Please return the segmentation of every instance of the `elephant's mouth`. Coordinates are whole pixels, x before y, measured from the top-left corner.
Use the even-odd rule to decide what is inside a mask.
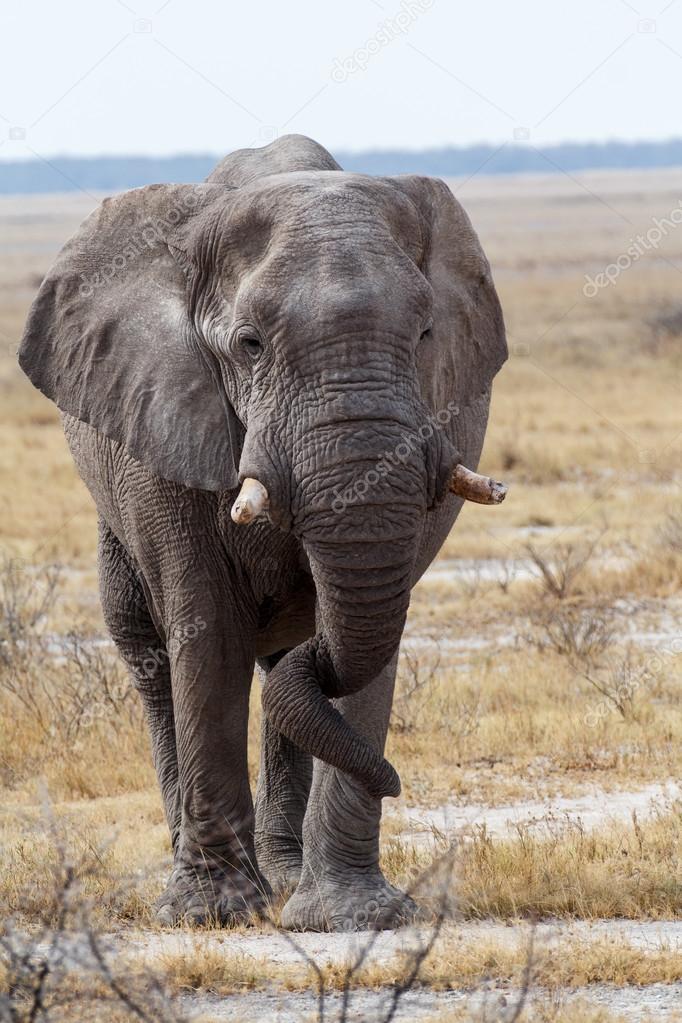
[[[400,779],[388,761],[350,726],[330,700],[355,693],[368,685],[388,663],[395,652],[401,636],[409,599],[409,557],[402,557],[403,575],[398,571],[378,596],[386,607],[377,607],[377,601],[363,596],[365,590],[351,588],[350,598],[343,599],[345,569],[329,568],[329,552],[324,556],[319,552],[311,556],[311,563],[319,594],[335,594],[329,600],[344,604],[342,615],[347,624],[341,632],[331,625],[287,654],[270,673],[263,688],[263,709],[273,726],[302,749],[359,780],[374,797],[397,796],[400,791]],[[507,493],[506,485],[457,464],[449,478],[448,489],[459,497],[476,503],[492,505],[502,503]],[[268,491],[257,479],[245,478],[232,510],[232,520],[245,526],[268,509]],[[326,615],[322,596],[322,620],[333,621],[332,614]],[[369,637],[362,626],[363,617],[374,635]],[[321,569],[320,557],[325,563],[325,573]],[[353,602],[366,605],[353,608]],[[368,573],[373,569],[370,558]]]

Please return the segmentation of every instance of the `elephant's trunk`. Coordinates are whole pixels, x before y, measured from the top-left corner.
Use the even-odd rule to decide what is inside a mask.
[[[376,796],[399,794],[399,778],[388,762],[349,726],[329,700],[357,692],[369,684],[389,662],[398,648],[409,603],[411,579],[427,506],[427,459],[423,443],[405,443],[405,431],[382,429],[382,446],[369,458],[329,460],[323,467],[328,486],[304,487],[296,504],[294,521],[308,556],[318,596],[317,636],[288,653],[270,674],[263,689],[263,709],[274,726],[301,748],[358,779]],[[395,465],[380,465],[386,454],[401,448],[402,452]],[[342,453],[349,449],[337,435],[333,451]],[[352,448],[359,450],[356,436]],[[354,471],[349,484],[349,469]]]

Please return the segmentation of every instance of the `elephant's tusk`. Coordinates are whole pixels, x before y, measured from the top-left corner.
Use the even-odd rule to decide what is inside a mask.
[[[462,498],[476,503],[489,505],[499,504],[505,499],[508,489],[507,485],[503,483],[469,470],[465,466],[458,464],[453,471],[449,485],[450,491]]]
[[[245,478],[242,484],[240,492],[231,509],[231,517],[234,522],[241,525],[245,525],[250,523],[268,508],[269,500],[267,490],[258,480],[251,478]]]

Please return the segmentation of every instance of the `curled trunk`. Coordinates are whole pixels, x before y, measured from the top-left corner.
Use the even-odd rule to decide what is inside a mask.
[[[263,709],[274,726],[301,748],[360,780],[374,796],[397,795],[401,789],[398,775],[384,757],[352,729],[330,701],[357,692],[368,685],[390,661],[399,646],[409,603],[411,577],[421,534],[426,501],[425,462],[423,449],[417,448],[396,470],[377,480],[372,474],[377,458],[357,466],[355,478],[373,481],[366,491],[346,501],[336,485],[299,502],[306,514],[297,521],[310,564],[318,596],[318,633],[284,657],[269,675],[263,690]],[[328,478],[339,478],[333,465],[328,467]]]

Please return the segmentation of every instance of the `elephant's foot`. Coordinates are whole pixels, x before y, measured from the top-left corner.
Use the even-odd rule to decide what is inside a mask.
[[[321,878],[317,882],[300,886],[285,905],[281,919],[282,927],[296,931],[357,931],[391,929],[410,924],[415,920],[419,908],[409,896],[389,884],[380,872],[368,874],[352,874],[332,880]]]
[[[277,896],[291,895],[295,890],[301,877],[302,867],[302,842],[293,835],[282,836],[256,832],[255,836],[256,855],[259,867],[272,888],[273,893]]]
[[[295,891],[299,883],[302,868],[301,857],[282,855],[269,855],[259,852],[258,857],[259,866],[268,882],[274,895],[280,897],[290,895]]]
[[[157,901],[155,908],[156,921],[165,926],[233,926],[240,923],[248,923],[252,918],[264,915],[267,909],[271,893],[268,883],[263,877],[251,879],[239,871],[204,867],[199,868],[183,865],[174,867],[164,892]]]

